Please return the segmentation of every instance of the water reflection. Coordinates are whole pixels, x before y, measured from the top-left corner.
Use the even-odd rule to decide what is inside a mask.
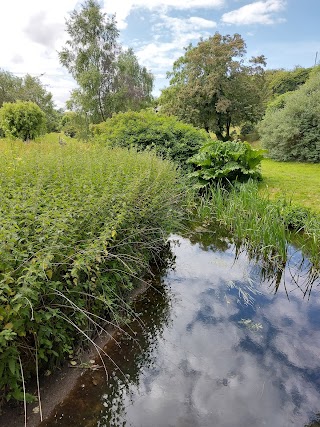
[[[319,425],[320,395],[320,302],[316,279],[313,285],[313,299],[303,298],[297,267],[301,261],[296,253],[290,258],[291,266],[284,269],[275,295],[272,281],[261,277],[262,267],[243,252],[236,253],[235,247],[222,237],[223,249],[218,249],[217,244],[205,243],[176,236],[174,250],[176,257],[175,269],[170,270],[155,290],[150,289],[135,307],[145,327],[134,321],[127,330],[135,339],[123,334],[119,336],[120,348],[112,342],[107,348],[108,354],[117,362],[119,370],[107,361],[111,374],[108,382],[101,371],[89,372],[82,378],[78,391],[63,405],[57,409],[55,419],[42,425],[76,426],[192,427],[279,426],[303,426],[314,427]]]

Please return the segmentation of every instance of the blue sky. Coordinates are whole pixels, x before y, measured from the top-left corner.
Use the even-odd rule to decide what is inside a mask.
[[[183,54],[183,48],[190,43],[196,44],[202,36],[206,38],[218,31],[222,34],[240,33],[246,41],[248,56],[264,54],[267,58],[267,68],[285,68],[290,69],[297,65],[308,67],[314,64],[316,52],[318,51],[320,61],[320,34],[318,29],[320,13],[320,0],[139,0],[100,0],[105,13],[116,13],[121,41],[124,46],[133,48],[141,64],[145,65],[155,76],[155,96],[169,83],[164,76],[172,67],[173,61]],[[36,76],[45,73],[40,79],[53,94],[57,106],[63,106],[75,84],[65,70],[60,67],[57,53],[66,41],[64,22],[69,12],[83,3],[75,0],[66,0],[54,2],[46,2],[42,0],[12,0],[0,2],[0,14],[2,21],[0,28],[0,35],[2,42],[0,46],[0,67],[20,76],[29,73]]]

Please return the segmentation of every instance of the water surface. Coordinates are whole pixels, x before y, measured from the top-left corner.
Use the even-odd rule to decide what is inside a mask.
[[[236,249],[225,238],[217,242],[203,241],[172,236],[172,246],[176,264],[138,300],[135,309],[140,318],[126,326],[126,333],[117,334],[118,344],[110,342],[106,350],[117,366],[107,358],[108,380],[102,370],[87,371],[80,380],[78,388],[69,399],[57,408],[54,417],[44,426],[155,427],[257,427],[316,426],[317,414],[320,410],[320,310],[319,281],[316,280],[305,295],[307,263],[293,247],[290,259],[275,294],[275,280],[263,278],[261,266],[248,258],[244,252],[235,257]]]

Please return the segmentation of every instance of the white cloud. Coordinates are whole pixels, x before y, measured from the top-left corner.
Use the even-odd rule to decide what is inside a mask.
[[[189,45],[190,42],[197,41],[202,37],[206,37],[210,35],[208,31],[216,27],[216,22],[214,21],[195,16],[183,19],[167,15],[163,13],[159,15],[160,21],[153,26],[153,41],[142,46],[136,50],[137,55],[141,63],[151,70],[157,75],[162,75],[162,80],[165,76],[165,73],[171,69],[174,61],[183,54],[183,48]],[[169,41],[163,42],[161,41],[163,37],[169,38],[170,37]]]
[[[119,29],[127,28],[126,19],[132,10],[138,8],[145,8],[151,10],[166,10],[171,9],[186,10],[196,8],[202,8],[211,9],[223,7],[226,0],[124,0],[116,2],[109,2],[105,1],[105,5],[104,12],[109,13],[116,14]]]
[[[278,22],[283,22],[283,19],[276,18],[276,14],[284,10],[286,4],[286,0],[267,0],[263,1],[258,1],[244,6],[236,10],[231,11],[223,14],[222,18],[222,22],[229,24],[243,25],[256,24],[261,24],[265,25],[272,24]]]

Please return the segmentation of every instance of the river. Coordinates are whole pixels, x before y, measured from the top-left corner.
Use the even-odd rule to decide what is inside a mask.
[[[52,418],[40,425],[46,426],[91,427],[254,427],[319,426],[320,400],[320,310],[319,279],[315,279],[312,288],[306,279],[308,264],[294,247],[290,247],[290,259],[278,285],[271,277],[267,278],[259,262],[250,260],[245,251],[237,253],[235,246],[223,238],[217,239],[204,232],[205,239],[195,236],[191,239],[173,235],[170,240],[175,263],[136,301],[134,308],[137,317],[115,336],[117,342],[110,342],[105,349],[108,355],[105,359],[108,375],[106,379],[103,369],[87,370],[80,379],[78,386],[65,402],[57,407]]]

